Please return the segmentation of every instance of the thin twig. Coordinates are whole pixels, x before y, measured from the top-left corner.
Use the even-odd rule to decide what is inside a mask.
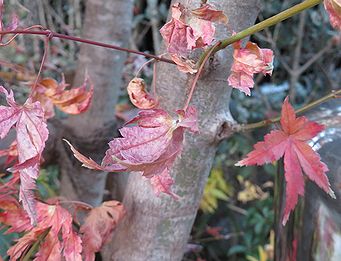
[[[276,24],[277,24],[303,11],[309,8],[311,8],[321,3],[324,0],[307,0],[283,11],[271,17],[252,26],[226,39],[222,40],[220,46],[213,46],[205,51],[201,57],[198,63],[201,64],[209,51],[211,55],[225,48],[233,43],[238,41],[244,38],[254,34]],[[211,48],[213,50],[211,53]]]
[[[319,105],[332,99],[341,98],[341,88],[340,90],[334,91],[333,91],[329,94],[317,100],[312,102],[301,108],[295,111],[296,114],[300,114],[308,111],[318,106]],[[235,132],[240,132],[252,130],[259,128],[261,128],[280,121],[280,116],[274,118],[260,121],[261,122],[251,123],[252,124],[238,125],[234,126],[233,128]]]
[[[37,85],[43,68],[46,61],[48,50],[49,44],[50,38],[51,40],[50,36],[46,36],[46,38],[44,42],[44,51],[43,55],[39,69],[38,73],[37,75],[32,89],[35,90],[35,89]],[[33,94],[33,92],[30,93]]]
[[[302,51],[302,46],[304,34],[304,30],[306,21],[306,12],[302,12],[299,17],[299,22],[297,34],[297,41],[295,49],[292,58],[293,62],[292,62],[289,92],[289,96],[291,101],[295,101],[296,91],[296,85],[299,79],[300,75],[299,70]]]
[[[176,64],[171,60],[166,58],[159,57],[159,56],[130,49],[121,47],[114,45],[104,43],[78,37],[58,33],[48,30],[41,31],[27,30],[14,30],[12,31],[0,31],[0,35],[13,34],[37,35],[43,35],[47,36],[50,35],[52,39],[53,38],[59,38],[61,39],[74,41],[106,48],[135,54],[144,56],[148,58],[153,58],[156,60],[172,64]]]

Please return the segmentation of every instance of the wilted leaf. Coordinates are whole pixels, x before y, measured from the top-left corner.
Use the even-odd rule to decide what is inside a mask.
[[[65,89],[69,86],[65,82],[63,78],[60,84],[55,80],[51,78],[45,78],[40,81],[36,87],[33,92],[33,99],[40,102],[44,109],[46,118],[50,118],[54,116],[54,110],[53,106],[55,106],[62,111],[68,114],[79,114],[86,111],[89,107],[93,96],[94,87],[90,80],[87,75],[82,86],[70,89]],[[89,90],[86,89],[89,84]]]
[[[324,5],[328,13],[332,26],[336,29],[341,30],[341,0],[324,0]]]
[[[156,98],[154,98],[147,92],[144,80],[140,78],[139,78],[134,77],[129,83],[127,89],[127,91],[129,95],[130,100],[134,106],[135,106],[140,109],[150,109],[155,108],[158,104],[158,102]]]
[[[239,41],[233,45],[235,50],[233,55],[234,61],[231,69],[231,73],[228,78],[228,82],[230,86],[238,89],[243,92],[247,95],[250,95],[250,89],[254,87],[253,74],[258,73],[268,74],[271,75],[273,68],[273,51],[269,49],[262,49],[258,47],[255,43],[249,42],[247,43],[245,48],[241,48],[241,41]]]
[[[191,11],[192,14],[198,18],[205,20],[207,20],[213,22],[222,23],[226,23],[228,22],[228,18],[227,17],[223,12],[223,11],[216,10],[212,5],[208,4],[204,4],[199,8],[195,9]]]
[[[172,54],[171,56],[172,60],[176,63],[178,70],[182,72],[187,73],[193,74],[197,72],[196,66],[194,62],[194,61],[185,58],[181,56],[175,55],[177,54]]]
[[[124,207],[120,202],[116,201],[108,201],[103,203],[100,207],[93,208],[87,216],[84,223],[80,228],[80,232],[84,234],[82,235],[83,247],[83,256],[85,261],[95,261],[95,253],[99,251],[104,244],[109,240],[118,222],[122,219],[125,214]]]
[[[167,50],[170,54],[174,54],[182,56],[186,56],[190,51],[196,48],[200,48],[211,44],[214,38],[215,28],[212,22],[226,22],[226,16],[223,15],[221,11],[215,10],[212,6],[207,4],[195,10],[190,10],[180,3],[175,3],[172,7],[172,19],[161,28],[160,32],[167,46]]]

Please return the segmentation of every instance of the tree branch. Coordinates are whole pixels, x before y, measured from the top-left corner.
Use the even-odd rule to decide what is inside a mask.
[[[0,31],[0,35],[13,34],[34,35],[38,35],[49,36],[51,40],[53,38],[58,38],[62,39],[67,40],[93,45],[116,50],[125,52],[129,53],[133,53],[139,55],[144,56],[148,58],[152,58],[156,60],[172,64],[175,64],[172,60],[165,58],[160,57],[156,55],[151,54],[118,46],[104,43],[78,37],[58,33],[48,30],[41,31],[27,30],[15,30],[11,31]]]
[[[264,127],[274,123],[276,123],[280,121],[280,116],[271,119],[263,120],[259,122],[247,124],[240,124],[233,126],[232,125],[232,129],[236,132],[242,132],[251,130]],[[296,114],[300,114],[308,111],[323,103],[336,98],[341,98],[341,88],[340,90],[334,91],[333,91],[329,94],[317,100],[312,102],[301,108],[295,111]]]
[[[207,54],[209,52],[213,49],[211,56],[217,52],[225,48],[233,43],[251,35],[263,30],[291,17],[305,10],[313,7],[319,4],[324,0],[307,0],[303,2],[281,12],[252,26],[247,28],[232,36],[221,41],[221,45],[212,47],[207,49],[200,58],[199,63],[200,64],[202,63],[204,58]]]

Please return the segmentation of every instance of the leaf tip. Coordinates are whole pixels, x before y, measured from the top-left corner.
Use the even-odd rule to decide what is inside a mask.
[[[336,199],[336,196],[334,191],[330,188],[328,192],[328,196],[329,194],[331,198]]]
[[[238,162],[233,165],[239,167],[240,167],[244,166],[243,161],[243,160],[239,161]]]

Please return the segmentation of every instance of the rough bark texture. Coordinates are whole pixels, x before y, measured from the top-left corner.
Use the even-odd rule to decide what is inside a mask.
[[[176,201],[166,196],[156,197],[145,179],[136,174],[131,174],[127,186],[124,201],[128,213],[124,220],[115,232],[114,239],[105,252],[105,260],[125,261],[156,260],[181,260],[186,248],[187,241],[194,221],[205,183],[211,167],[220,135],[226,135],[225,131],[228,131],[228,124],[233,121],[229,111],[229,102],[231,90],[226,81],[232,61],[232,48],[216,54],[215,58],[211,60],[197,86],[192,104],[196,105],[199,111],[200,135],[186,135],[183,154],[177,160],[171,173],[175,180],[174,192],[181,196],[180,200]],[[178,72],[175,66],[159,63],[158,68],[158,75],[157,84],[162,106],[171,111],[182,108],[186,97],[186,93],[193,78]],[[230,22],[230,26],[233,30],[238,31],[251,25],[255,20],[259,10],[258,0],[237,1],[233,0],[221,1],[209,1],[218,7],[228,15]],[[228,34],[225,26],[220,26],[217,35],[217,39],[225,38]],[[201,1],[190,1],[192,5],[197,7]],[[179,1],[187,5],[189,1]]]
[[[70,140],[80,151],[98,161],[103,157],[104,153],[107,148],[107,144],[114,135],[114,128],[113,124],[115,119],[114,108],[116,103],[121,82],[122,70],[126,57],[126,53],[109,50],[103,48],[82,44],[75,79],[75,85],[80,85],[84,78],[85,73],[88,73],[95,87],[95,91],[92,104],[89,111],[82,115],[78,116],[70,117],[66,123],[67,132],[63,135]],[[86,9],[85,20],[83,28],[83,37],[87,39],[91,39],[120,46],[128,46],[132,19],[133,0],[88,0],[86,4]],[[62,179],[61,193],[69,198],[81,200],[94,205],[98,205],[102,201],[106,177],[106,173],[94,172],[81,167],[79,163],[74,158],[65,144],[59,144]]]
[[[276,250],[275,261],[282,261],[292,260],[309,261],[313,260],[320,261],[332,261],[341,260],[341,209],[340,205],[341,191],[339,185],[341,181],[341,159],[340,155],[341,137],[341,117],[338,112],[341,107],[340,102],[335,100],[321,106],[317,112],[311,114],[309,118],[319,122],[327,126],[326,130],[313,140],[313,147],[321,156],[322,161],[326,163],[329,169],[327,174],[333,189],[336,195],[336,200],[330,197],[312,182],[306,182],[306,187],[305,196],[301,201],[301,203],[290,218],[288,223],[284,228],[278,221],[276,229]],[[278,212],[283,212],[283,205]],[[284,201],[284,194],[280,200]],[[294,250],[295,243],[297,251]]]

